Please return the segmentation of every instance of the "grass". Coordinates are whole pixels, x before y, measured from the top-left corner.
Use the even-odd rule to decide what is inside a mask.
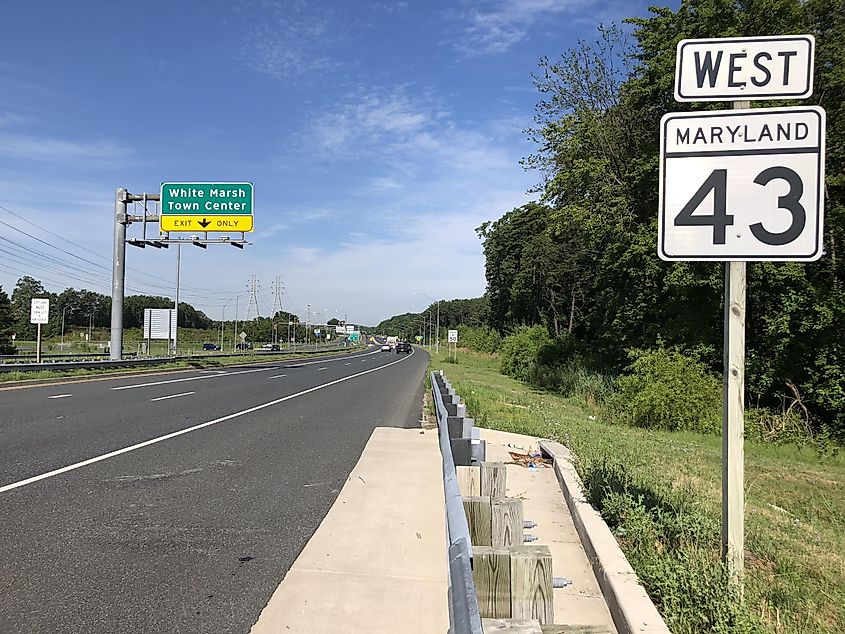
[[[443,369],[479,426],[557,439],[574,451],[577,466],[593,504],[599,508],[673,632],[772,632],[778,634],[841,633],[845,626],[845,455],[827,452],[823,455],[810,446],[774,445],[748,440],[745,447],[746,535],[746,569],[743,601],[728,581],[719,562],[721,439],[715,435],[648,430],[603,422],[602,410],[581,400],[540,391],[498,373],[498,357],[460,350],[458,364],[445,362],[444,354],[432,356],[432,369]]]

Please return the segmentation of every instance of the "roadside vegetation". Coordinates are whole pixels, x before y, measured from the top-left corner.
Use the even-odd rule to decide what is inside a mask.
[[[299,358],[297,353],[281,356],[274,354],[258,354],[248,353],[227,357],[221,357],[199,358],[151,366],[135,367],[117,367],[98,369],[82,369],[27,371],[28,372],[16,371],[0,372],[0,386],[12,385],[16,383],[54,380],[59,381],[63,379],[105,375],[125,375],[154,374],[166,371],[198,369],[211,369],[224,367],[259,363],[288,362],[292,359]],[[307,353],[307,358],[317,358],[339,354],[342,350],[329,350],[318,352],[311,352]],[[354,348],[349,347],[348,351],[361,350],[360,346]]]
[[[837,633],[845,630],[845,458],[835,445],[808,442],[801,434],[771,443],[752,430],[746,443],[746,571],[744,601],[729,584],[720,563],[720,508],[721,438],[712,432],[710,415],[688,419],[695,431],[682,430],[669,411],[684,415],[679,402],[707,410],[712,404],[712,376],[700,375],[700,384],[668,401],[665,396],[675,383],[664,384],[667,371],[689,371],[690,361],[666,352],[640,363],[641,355],[632,362],[631,372],[616,381],[575,368],[563,370],[557,387],[539,387],[500,372],[517,366],[531,376],[535,371],[506,356],[458,349],[457,363],[447,363],[445,350],[432,358],[432,368],[444,370],[480,426],[555,439],[571,448],[591,501],[602,513],[641,580],[674,633]],[[625,391],[635,388],[646,395],[625,405]]]

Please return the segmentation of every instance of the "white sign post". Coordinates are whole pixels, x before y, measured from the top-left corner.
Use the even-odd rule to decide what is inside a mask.
[[[457,351],[456,351],[458,339],[458,330],[448,330],[447,335],[447,340],[450,345],[450,354],[453,354],[456,360],[457,355]]]
[[[31,301],[31,308],[30,323],[37,324],[36,364],[41,362],[41,325],[49,322],[49,299],[43,299],[33,298]]]
[[[733,111],[669,113],[661,121],[661,147],[658,252],[662,260],[725,261],[722,480],[722,555],[731,575],[741,584],[744,562],[744,403],[746,280],[746,261],[814,261],[822,255],[825,113],[820,107],[775,108],[750,110],[750,100],[810,97],[813,91],[814,37],[808,35],[682,41],[677,46],[675,96],[677,102],[733,100]]]

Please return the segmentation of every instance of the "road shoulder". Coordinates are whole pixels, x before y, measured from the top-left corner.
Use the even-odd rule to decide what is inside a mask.
[[[417,429],[376,428],[330,511],[284,578],[251,630],[252,634],[299,632],[312,634],[344,632],[349,634],[387,632],[443,633],[448,629],[446,543],[441,466],[437,432]]]

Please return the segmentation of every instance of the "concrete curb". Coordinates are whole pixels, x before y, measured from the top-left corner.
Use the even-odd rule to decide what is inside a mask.
[[[641,584],[610,530],[597,511],[585,498],[582,483],[572,462],[572,454],[564,445],[553,441],[541,440],[540,445],[542,451],[553,459],[555,473],[583,546],[605,598],[612,617],[619,634],[672,634]]]

